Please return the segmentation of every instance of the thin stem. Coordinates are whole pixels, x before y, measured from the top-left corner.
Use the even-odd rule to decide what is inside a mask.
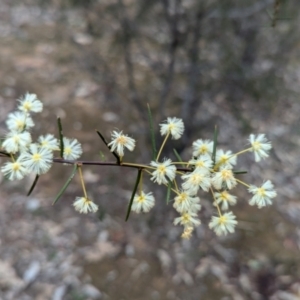
[[[178,186],[176,180],[174,178],[174,182],[173,180],[175,187],[176,191],[180,192],[179,191]]]
[[[227,160],[229,160],[231,158],[239,155],[252,150],[253,148],[251,147],[246,149],[245,149],[239,152],[235,153],[230,156],[229,156]],[[217,170],[223,163],[224,162],[220,162],[214,166],[214,169]]]
[[[171,192],[172,190],[175,194],[179,195],[179,191],[172,188],[171,187]]]
[[[143,179],[143,170],[141,173],[141,176],[139,184],[139,188],[140,194],[142,193],[142,189],[143,183],[142,185]]]
[[[178,195],[179,193],[176,189],[172,188],[171,187],[171,191],[172,191],[176,194]],[[168,184],[162,184],[166,187],[168,187]]]
[[[160,148],[159,152],[157,156],[156,161],[158,161],[161,153],[166,142],[170,134],[170,133],[169,131],[165,138]]]
[[[84,194],[84,195],[86,199],[88,198],[87,195],[86,191],[83,177],[82,170],[81,171],[82,166],[79,165],[78,167],[80,179]]]
[[[176,171],[176,174],[182,175],[186,174],[185,173],[178,171]]]
[[[221,211],[217,202],[215,202],[215,204],[216,206],[220,217],[222,217],[222,215]]]
[[[241,154],[252,150],[254,148],[251,147],[246,149],[245,149],[239,152],[232,155],[231,157],[240,155]]]
[[[140,164],[132,163],[122,162],[121,165],[123,166],[127,166],[131,167],[131,166],[133,167],[144,168],[142,169],[147,168],[152,169],[156,169],[156,168],[151,166]]]
[[[242,181],[236,178],[236,181],[241,184],[247,187],[247,188],[251,188],[249,187],[251,186]]]
[[[152,173],[146,169],[144,171],[150,175],[152,175]]]
[[[10,156],[13,162],[15,162],[15,159],[12,153],[11,152]]]
[[[214,204],[217,208],[219,216],[222,217],[222,214],[218,204],[216,201],[214,193],[212,188],[210,188],[214,201]]]

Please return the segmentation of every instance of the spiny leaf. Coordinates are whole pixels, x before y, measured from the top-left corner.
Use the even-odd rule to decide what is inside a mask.
[[[111,148],[108,146],[108,142],[105,140],[104,136],[99,132],[101,131],[96,130],[97,133],[106,146],[107,146],[110,152]],[[119,155],[114,151],[112,153],[115,157],[117,159],[117,163],[120,164],[121,162]]]
[[[233,173],[237,175],[238,174],[245,174],[249,172],[242,170],[240,171],[233,171]]]
[[[150,128],[151,141],[152,147],[152,154],[153,160],[156,160],[157,154],[155,138],[155,135],[153,125],[153,120],[149,104],[147,104],[148,112],[148,117]]]
[[[173,151],[176,157],[179,162],[183,162],[183,161],[176,149],[173,149]],[[182,165],[185,165],[185,163],[182,163]]]
[[[129,217],[131,210],[132,205],[134,198],[135,195],[141,178],[142,170],[143,169],[139,169],[138,172],[137,178],[136,181],[132,194],[128,207],[126,216],[125,221],[127,221]]]
[[[59,133],[60,145],[60,154],[61,158],[63,158],[64,150],[63,134],[62,126],[60,117],[57,117],[58,129]]]
[[[36,185],[39,178],[39,175],[36,175],[36,176],[31,187],[30,188],[27,194],[27,196],[31,196],[30,195],[34,189]]]
[[[76,163],[73,168],[72,172],[70,176],[60,191],[57,195],[52,205],[53,205],[58,201],[61,196],[65,191],[73,178],[76,173],[78,169],[78,165]]]
[[[215,165],[216,159],[216,150],[217,146],[218,130],[216,125],[215,127],[214,133],[213,146],[213,151],[212,155],[213,165]]]

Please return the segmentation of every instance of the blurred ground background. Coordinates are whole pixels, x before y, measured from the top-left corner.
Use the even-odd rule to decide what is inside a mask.
[[[165,206],[165,191],[146,183],[156,196],[157,206],[147,215],[132,215],[126,224],[124,218],[136,174],[132,170],[103,167],[83,168],[88,190],[100,208],[99,215],[80,215],[71,207],[75,197],[81,195],[78,177],[73,181],[58,204],[53,207],[52,201],[71,171],[68,167],[56,165],[39,182],[33,194],[26,199],[26,194],[34,178],[27,178],[20,182],[8,182],[1,178],[0,199],[0,299],[81,299],[188,299],[252,299],[293,300],[300,299],[300,256],[299,147],[300,143],[299,62],[299,7],[297,1],[270,0],[250,1],[144,0],[97,1],[93,0],[11,1],[1,0],[0,5],[0,134],[5,135],[5,118],[16,106],[16,99],[27,92],[36,93],[45,105],[44,111],[35,117],[34,137],[42,133],[56,133],[56,115],[62,118],[65,136],[77,138],[82,144],[84,151],[83,159],[99,159],[101,150],[109,161],[113,159],[95,133],[96,128],[107,136],[116,128],[123,129],[138,141],[134,154],[128,153],[127,161],[147,162],[151,159],[145,104],[150,103],[156,125],[170,115],[183,118],[186,126],[184,139],[170,143],[163,154],[171,156],[173,146],[187,159],[191,156],[191,142],[198,138],[212,138],[215,124],[220,128],[219,142],[224,148],[236,151],[245,147],[249,133],[265,133],[275,146],[269,159],[259,164],[254,164],[252,155],[239,157],[239,168],[250,170],[242,179],[258,185],[268,178],[275,183],[278,195],[273,206],[259,210],[248,205],[249,195],[241,188],[236,189],[239,201],[233,212],[238,216],[239,224],[235,234],[218,238],[207,227],[212,212],[211,199],[203,197],[202,224],[189,242],[180,240],[181,229],[172,225],[175,213],[170,205]]]

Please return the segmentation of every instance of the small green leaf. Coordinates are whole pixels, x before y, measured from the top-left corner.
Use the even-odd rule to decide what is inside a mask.
[[[102,161],[106,161],[106,158],[102,151],[99,151],[100,158]]]
[[[140,169],[139,168],[137,177],[136,181],[132,194],[128,207],[126,216],[125,221],[127,221],[129,217],[131,210],[132,205],[134,198],[135,195],[141,178],[142,173],[142,169]]]
[[[218,130],[216,125],[215,127],[214,133],[213,146],[213,151],[212,155],[213,165],[214,167],[216,160],[216,150],[217,146]]]
[[[167,192],[166,201],[167,205],[168,204],[170,200],[171,190],[172,186],[172,182],[170,181],[168,184]]]
[[[176,149],[173,149],[173,151],[176,157],[179,162],[183,162],[183,161]],[[182,165],[185,165],[185,163],[182,163]]]
[[[108,146],[108,142],[105,140],[104,136],[99,132],[101,131],[96,130],[97,133],[106,146],[107,146],[110,152],[111,148]],[[119,155],[114,151],[112,153],[115,157],[117,159],[117,163],[120,164],[121,162]]]
[[[109,149],[110,151],[110,147],[108,146],[108,142],[106,141],[104,137],[100,132],[101,131],[96,130],[97,133],[101,139],[104,143]]]
[[[73,178],[76,173],[78,169],[78,165],[76,164],[75,163],[72,171],[72,172],[70,176],[60,191],[57,195],[52,205],[53,205],[58,201],[61,196],[65,191]]]
[[[155,136],[153,124],[153,120],[149,104],[147,104],[148,112],[148,116],[150,128],[151,141],[152,147],[152,154],[153,160],[156,160],[157,154],[156,144],[155,140]]]
[[[60,146],[60,157],[63,158],[64,149],[63,134],[62,126],[60,117],[57,117],[58,128],[59,132]]]
[[[37,174],[34,180],[32,185],[27,194],[27,196],[31,196],[30,195],[35,187],[39,178],[39,174],[38,176]]]

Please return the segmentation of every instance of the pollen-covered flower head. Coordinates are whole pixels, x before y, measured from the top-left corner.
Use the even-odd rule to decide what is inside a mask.
[[[211,174],[206,171],[196,169],[192,172],[186,174],[181,177],[184,181],[182,184],[183,189],[194,195],[198,192],[199,188],[200,188],[205,191],[208,191],[211,185],[211,180],[210,175]]]
[[[211,140],[207,140],[197,139],[199,140],[194,141],[192,145],[193,151],[193,156],[196,157],[200,156],[201,155],[206,155],[211,156],[213,151],[213,143]]]
[[[221,167],[221,169],[217,172],[216,172],[212,178],[212,184],[215,188],[219,190],[223,188],[226,188],[231,189],[237,185],[237,182],[231,169],[227,167]]]
[[[135,213],[145,212],[149,212],[152,207],[154,206],[155,200],[151,192],[146,194],[142,191],[137,195],[135,195],[131,209],[131,210],[137,212]]]
[[[200,225],[201,223],[199,218],[198,217],[196,212],[192,212],[188,211],[189,212],[185,212],[179,217],[175,218],[174,223],[175,225],[179,224],[184,226],[185,227],[196,227]]]
[[[191,196],[189,193],[183,190],[179,192],[175,199],[173,206],[176,210],[177,212],[182,213],[189,211],[192,212],[198,212],[201,208],[200,202],[200,198],[198,197]]]
[[[277,196],[277,194],[275,190],[274,191],[274,186],[270,180],[267,180],[261,187],[257,187],[253,185],[252,184],[248,190],[248,191],[254,195],[250,200],[249,203],[251,205],[256,205],[260,208],[265,207],[263,206],[271,205],[272,203],[271,199]]]
[[[195,159],[191,159],[189,162],[189,164],[195,166],[195,170],[200,170],[204,172],[210,173],[210,169],[212,168],[213,164],[213,162],[209,155],[201,155]]]
[[[231,212],[227,212],[229,213],[226,213],[221,216],[215,217],[217,216],[213,216],[211,221],[209,224],[209,228],[214,230],[215,232],[218,236],[223,235],[227,235],[228,232],[233,233],[235,229],[235,227],[237,223],[235,215]]]
[[[113,131],[112,135],[111,133],[112,140],[108,145],[110,148],[111,152],[116,151],[119,156],[122,157],[124,156],[124,147],[128,149],[129,151],[133,151],[135,147],[135,140],[127,135],[123,134],[122,130],[121,132]]]
[[[228,193],[226,190],[219,193],[215,192],[217,193],[214,194],[216,199],[217,204],[221,204],[221,209],[224,210],[228,210],[230,204],[231,205],[235,205],[237,201],[236,199],[237,197]]]
[[[176,175],[176,168],[172,163],[171,159],[166,159],[168,160],[165,160],[161,163],[153,161],[151,161],[150,165],[156,168],[152,173],[151,181],[152,180],[157,183],[160,184],[166,184],[168,183],[168,179],[171,181],[173,181]]]
[[[26,131],[22,132],[12,131],[7,134],[5,139],[2,145],[2,148],[6,150],[9,154],[10,153],[14,154],[20,151],[26,151],[32,140],[30,133]]]
[[[175,117],[168,117],[165,123],[160,124],[160,132],[162,136],[167,135],[169,132],[174,140],[179,139],[182,135],[184,131],[184,125],[183,120]]]
[[[10,131],[21,132],[30,128],[34,126],[34,123],[32,119],[29,115],[29,114],[25,112],[15,111],[17,112],[10,113],[7,118],[6,123],[7,126]]]
[[[63,139],[64,145],[64,149],[63,158],[67,160],[74,160],[78,159],[81,155],[82,153],[82,149],[81,145],[78,141],[77,139],[71,139],[64,137]]]
[[[28,172],[27,168],[26,168],[20,160],[20,158],[17,159],[17,160],[13,162],[9,162],[5,163],[3,167],[1,167],[1,171],[8,179],[9,180],[19,180],[23,178]]]
[[[20,104],[18,107],[20,110],[29,113],[29,112],[33,112],[38,113],[36,112],[41,112],[43,108],[43,105],[41,101],[37,99],[37,98],[36,94],[34,94],[26,93],[24,97],[19,100]]]
[[[50,150],[54,151],[59,150],[59,144],[57,139],[51,134],[47,134],[47,135],[40,136],[38,139],[38,144],[39,142],[40,147],[49,149]]]
[[[225,152],[224,150],[220,149],[216,151],[216,165],[220,167],[221,166],[227,167],[227,166],[231,167],[234,165],[236,165],[237,157],[231,153],[233,152],[231,151],[230,150]]]
[[[98,208],[98,204],[97,206],[93,201],[88,198],[84,197],[76,197],[75,201],[73,204],[74,207],[76,211],[80,212],[78,213],[82,213],[86,214],[89,212],[97,212]]]
[[[32,172],[38,175],[43,174],[45,174],[51,168],[53,161],[52,162],[53,156],[53,154],[51,150],[45,148],[41,148],[39,145],[35,144],[31,144],[28,150],[29,151],[23,152],[20,156],[20,160],[25,167],[27,168],[28,172]]]
[[[249,140],[251,144],[252,148],[251,151],[254,152],[255,157],[255,161],[257,162],[269,156],[268,151],[272,148],[271,143],[272,142],[269,142],[265,136],[265,134],[260,134],[256,136],[254,134],[250,134]]]

